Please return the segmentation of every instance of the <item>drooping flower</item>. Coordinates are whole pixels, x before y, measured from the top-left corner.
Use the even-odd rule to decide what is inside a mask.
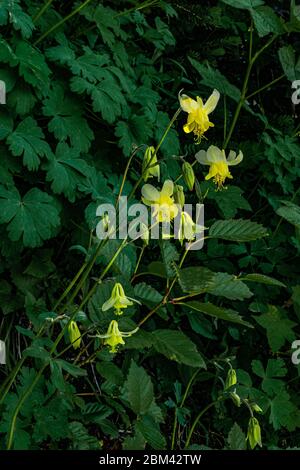
[[[123,313],[122,310],[128,307],[133,305],[133,301],[134,302],[140,303],[138,301],[127,296],[125,294],[123,286],[119,283],[116,283],[113,288],[112,291],[111,296],[102,306],[102,311],[106,311],[112,308],[114,308],[117,315],[121,315]]]
[[[195,100],[184,94],[182,95],[179,94],[179,99],[182,110],[188,113],[188,117],[187,122],[183,127],[184,132],[187,133],[194,132],[196,142],[199,143],[203,135],[210,127],[214,127],[214,124],[209,121],[209,114],[214,111],[218,103],[220,97],[220,93],[215,89],[207,100],[205,104],[204,104],[202,99],[198,95],[196,100]]]
[[[261,429],[258,421],[257,418],[256,418],[252,416],[249,421],[248,426],[248,431],[246,441],[247,439],[252,450],[253,449],[255,448],[257,444],[261,447],[262,447],[261,436]]]
[[[143,178],[145,182],[150,178],[154,177],[158,177],[157,178],[159,182],[160,176],[160,167],[158,163],[157,157],[155,153],[155,149],[153,146],[149,146],[146,150],[144,156],[142,167],[142,172]]]
[[[181,207],[183,207],[185,203],[185,196],[183,188],[183,186],[179,185],[175,185],[173,194],[175,203],[179,205]]]
[[[230,151],[227,158],[224,150],[222,150],[212,144],[207,151],[201,150],[195,156],[198,161],[202,164],[210,166],[209,171],[205,178],[207,180],[213,178],[213,180],[218,187],[218,190],[222,188],[226,178],[232,179],[233,178],[229,170],[229,166],[234,166],[240,163],[243,159],[243,153],[240,151],[238,155],[234,151]]]
[[[78,349],[80,347],[81,341],[81,335],[80,331],[76,322],[72,320],[69,324],[68,327],[68,332],[70,341],[74,349]]]
[[[191,216],[186,212],[182,211],[180,215],[180,220],[178,234],[178,238],[182,245],[184,240],[191,241],[195,239],[196,233],[200,231],[203,227],[198,226],[193,220]]]
[[[142,199],[143,203],[149,206],[152,206],[154,211],[153,215],[157,220],[159,222],[170,222],[178,213],[178,208],[174,201],[173,193],[174,191],[174,183],[170,180],[166,180],[164,183],[161,191],[159,191],[153,186],[149,184],[145,184],[142,188]]]
[[[99,338],[104,339],[104,344],[110,346],[110,352],[112,353],[116,353],[117,351],[117,347],[120,345],[124,345],[125,343],[123,338],[125,338],[129,337],[138,331],[138,327],[135,329],[131,331],[127,332],[123,332],[119,330],[118,322],[116,320],[112,320],[110,323],[106,334],[100,335],[102,334],[96,334],[98,335],[94,336]]]
[[[232,387],[232,386],[237,384],[237,378],[236,371],[232,368],[230,368],[227,375],[225,385],[225,390],[226,390]]]

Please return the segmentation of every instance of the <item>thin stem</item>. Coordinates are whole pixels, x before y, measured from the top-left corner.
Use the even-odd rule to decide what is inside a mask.
[[[222,397],[217,400],[211,403],[204,408],[197,416],[193,423],[188,435],[184,448],[187,449],[190,443],[192,436],[197,425],[202,416],[211,408],[220,402],[223,398],[224,397]]]
[[[268,88],[274,84],[281,80],[285,77],[285,74],[282,74],[282,75],[273,80],[247,96],[246,96],[245,100],[247,100],[251,98],[259,93],[264,90]]]
[[[251,23],[250,33],[249,56],[249,58],[245,76],[242,88],[240,99],[236,108],[232,122],[228,133],[223,145],[223,149],[225,150],[230,140],[235,129],[238,118],[239,118],[240,112],[246,100],[246,95],[248,87],[249,78],[254,64],[257,59],[265,50],[265,49],[269,47],[277,37],[277,35],[272,36],[268,42],[259,50],[252,57],[253,39],[253,26]]]
[[[91,2],[91,0],[87,0],[79,6],[72,12],[64,18],[54,25],[43,34],[35,41],[33,45],[35,46],[38,44],[50,34],[78,13]]]
[[[190,389],[193,382],[200,370],[201,369],[197,369],[190,379],[188,383],[184,394],[180,404],[179,408],[182,408],[183,407],[187,397]],[[172,435],[171,450],[174,450],[175,444],[176,435],[177,427],[177,417],[178,409],[176,406],[175,411],[173,427]]]
[[[88,263],[84,263],[79,270],[67,287],[64,291],[63,293],[57,301],[53,308],[53,309],[55,312],[57,308],[68,294],[76,283],[85,269],[87,267]]]
[[[49,7],[53,1],[54,0],[48,0],[44,5],[36,14],[33,18],[33,22],[35,23],[44,13]]]
[[[132,190],[128,198],[128,200],[130,200],[139,186],[143,180],[144,173],[147,171],[153,161],[159,150],[164,140],[174,123],[181,111],[181,108],[178,108],[167,127],[155,150],[150,159],[147,166],[145,167],[144,171]]]
[[[11,422],[9,430],[8,437],[7,450],[10,450],[13,442],[15,427],[17,418],[20,410],[23,404],[26,400],[33,390],[34,388],[48,364],[42,367],[37,374],[35,378],[22,397],[19,401],[14,412]]]
[[[144,244],[142,248],[138,259],[137,262],[134,272],[133,276],[135,276],[137,272],[142,258],[146,247]]]

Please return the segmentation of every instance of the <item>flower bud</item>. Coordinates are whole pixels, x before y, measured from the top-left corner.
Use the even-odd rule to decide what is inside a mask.
[[[152,146],[146,148],[142,165],[142,175],[145,182],[150,178],[154,177],[158,177],[157,178],[159,182],[160,176],[160,169],[155,152],[155,148]]]
[[[228,372],[225,384],[225,390],[229,389],[231,387],[237,383],[237,379],[236,372],[234,369],[230,368]]]
[[[263,413],[263,410],[262,409],[258,404],[255,403],[251,404],[251,406],[252,410],[258,413]]]
[[[188,162],[184,162],[182,166],[182,171],[184,179],[187,185],[189,190],[192,191],[194,186],[195,180],[195,176],[193,168]]]
[[[230,392],[230,396],[234,403],[237,407],[240,407],[241,403],[241,400],[238,394],[234,391],[235,392]]]
[[[185,197],[184,193],[183,186],[177,185],[175,185],[173,195],[175,203],[179,205],[181,207],[183,207],[185,203]]]
[[[261,436],[261,429],[258,421],[257,418],[256,418],[252,416],[249,421],[248,427],[248,431],[246,441],[247,439],[252,450],[253,449],[255,448],[257,444],[261,447],[262,447]]]
[[[70,341],[74,349],[78,349],[80,347],[81,341],[81,335],[80,331],[76,322],[72,320],[69,324],[68,327],[68,332]]]

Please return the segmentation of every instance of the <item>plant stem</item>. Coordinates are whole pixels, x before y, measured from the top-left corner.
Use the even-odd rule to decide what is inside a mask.
[[[221,398],[220,398],[206,406],[197,416],[193,423],[188,435],[184,448],[187,449],[190,443],[192,436],[197,425],[202,416],[211,408],[220,402],[223,398],[222,396]]]
[[[247,100],[251,98],[262,91],[268,88],[274,84],[281,80],[285,77],[285,74],[283,74],[281,75],[267,84],[263,86],[257,90],[247,96],[246,96],[245,100]]]
[[[137,262],[134,272],[133,276],[135,276],[135,275],[137,272],[142,258],[146,247],[144,244],[142,248],[139,256]]]
[[[76,283],[87,266],[89,264],[85,262],[81,267],[73,279],[69,284],[63,293],[57,301],[53,308],[54,312],[57,308],[68,294]]]
[[[254,64],[259,56],[263,53],[266,48],[268,48],[277,37],[277,35],[273,35],[267,43],[252,56],[253,42],[253,24],[251,24],[250,31],[249,56],[249,58],[245,76],[242,88],[240,99],[236,108],[232,122],[228,133],[223,145],[223,149],[225,150],[230,140],[235,129],[238,118],[239,118],[240,112],[245,103],[246,99],[246,95],[248,87],[249,78]]]
[[[180,404],[179,408],[181,408],[183,407],[187,397],[192,384],[197,375],[200,370],[201,369],[197,369],[190,379],[188,383],[183,397]],[[175,411],[173,427],[172,435],[171,450],[174,450],[175,444],[176,435],[177,425],[177,417],[178,409],[176,406]]]
[[[53,1],[54,0],[48,0],[44,5],[36,14],[33,18],[33,22],[35,23],[44,13],[49,7]]]
[[[35,46],[38,44],[50,34],[62,25],[67,21],[78,13],[92,1],[90,0],[85,0],[85,2],[80,5],[72,12],[49,29],[36,40],[33,45]]]
[[[26,400],[33,390],[34,388],[48,364],[42,367],[37,374],[35,378],[30,385],[19,401],[14,412],[11,422],[9,430],[8,437],[7,450],[10,450],[13,442],[14,433],[15,429],[16,421],[20,410],[23,404]]]

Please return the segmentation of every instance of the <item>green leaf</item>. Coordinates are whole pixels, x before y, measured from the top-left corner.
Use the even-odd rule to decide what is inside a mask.
[[[244,433],[240,427],[237,423],[234,423],[234,424],[229,432],[227,440],[229,445],[230,450],[246,450],[246,437]]]
[[[290,400],[290,395],[284,390],[274,398],[270,403],[270,416],[269,421],[273,426],[275,430],[279,430],[282,427],[284,427],[291,431],[295,430],[296,427],[300,427],[300,414],[299,410]]]
[[[149,285],[143,282],[139,284],[135,285],[134,290],[135,295],[137,299],[141,300],[141,302],[150,305],[157,304],[161,302],[163,298],[162,294],[160,293],[155,289]]]
[[[135,148],[144,143],[147,142],[152,133],[151,127],[148,125],[148,121],[147,117],[139,115],[133,114],[125,121],[118,121],[115,128],[115,134],[119,139],[119,147],[121,147],[125,156],[129,156]]]
[[[278,358],[276,359],[269,359],[266,370],[264,372],[264,368],[260,360],[252,360],[252,369],[255,374],[262,378],[262,389],[271,397],[277,394],[284,388],[285,382],[277,378],[286,376],[287,372],[283,359]]]
[[[44,102],[43,113],[46,116],[52,117],[48,124],[49,131],[54,133],[55,138],[62,142],[69,139],[71,145],[79,152],[88,152],[91,145],[91,141],[94,139],[94,135],[88,124],[86,119],[82,115],[82,104],[65,94],[63,88],[56,85]]]
[[[13,128],[13,120],[10,115],[6,113],[1,111],[0,114],[0,140],[3,140],[12,132]]]
[[[292,342],[295,338],[295,334],[293,328],[298,324],[286,318],[275,306],[270,305],[268,311],[260,316],[254,318],[258,324],[267,330],[267,336],[269,344],[273,352],[279,351],[286,341]]]
[[[263,237],[267,235],[266,229],[261,225],[256,223],[249,220],[237,219],[232,219],[228,220],[219,220],[215,222],[210,228],[209,233],[209,238],[219,238],[224,240],[233,241],[243,242],[255,240]]]
[[[300,206],[296,205],[289,201],[281,201],[284,205],[277,209],[276,212],[278,215],[282,217],[289,222],[299,228],[300,228]]]
[[[254,273],[250,274],[244,275],[238,279],[245,281],[260,283],[272,286],[285,287],[286,287],[286,285],[276,279],[273,278],[269,276],[258,273]]]
[[[57,359],[56,361],[60,367],[66,371],[69,374],[75,377],[77,377],[86,376],[87,374],[86,370],[83,369],[78,366],[71,363],[67,361],[61,359]]]
[[[233,100],[237,102],[240,100],[241,92],[236,86],[231,84],[227,79],[219,70],[215,69],[208,65],[207,66],[189,57],[189,60],[202,77],[201,83],[211,88],[216,88],[222,95],[226,95],[233,99]]]
[[[231,309],[224,308],[214,305],[209,302],[203,303],[196,301],[191,301],[180,304],[200,312],[217,318],[223,320],[243,325],[252,328],[254,327],[251,324],[243,320],[241,316],[235,311]]]
[[[165,438],[160,431],[159,427],[151,417],[147,416],[143,416],[142,420],[137,421],[135,427],[137,431],[139,431],[145,440],[153,449],[157,450],[161,450],[166,448],[166,442]]]
[[[264,4],[264,1],[262,0],[222,0],[224,4],[225,3],[233,7],[241,9],[251,9],[257,7],[258,7]]]
[[[244,283],[238,278],[236,276],[225,273],[215,273],[211,283],[205,291],[211,294],[218,296],[222,296],[228,299],[235,300],[241,300],[249,298],[253,295],[246,284]]]
[[[296,61],[295,54],[293,47],[290,45],[286,46],[282,46],[278,51],[279,59],[286,77],[292,82],[300,78],[300,62],[298,61],[296,65]]]
[[[53,203],[53,198],[46,193],[34,188],[27,192],[25,196],[21,199],[18,189],[14,188],[7,190],[0,185],[0,223],[4,223],[9,224],[7,228],[9,236],[12,241],[16,241],[22,238],[24,246],[35,247],[40,246],[44,240],[50,239],[54,232],[59,225],[60,221],[57,209]]]
[[[38,169],[40,162],[40,158],[44,156],[48,157],[51,153],[51,150],[47,142],[43,140],[44,136],[42,129],[38,126],[36,121],[32,117],[27,117],[18,125],[14,132],[11,133],[7,139],[9,146],[9,148],[14,156],[23,156],[23,163],[29,170],[34,171]]]
[[[178,280],[183,292],[188,293],[196,293],[205,292],[210,286],[213,281],[215,275],[212,271],[205,267],[200,267],[191,267],[185,268],[180,270]]]
[[[21,33],[24,38],[29,38],[32,34],[32,30],[34,29],[34,25],[30,16],[25,13],[22,9],[19,4],[19,0],[1,0],[0,11],[0,25],[4,25],[8,23],[12,24],[13,28]]]
[[[18,41],[14,57],[12,59],[10,63],[14,65],[16,61],[19,63],[19,72],[26,82],[41,90],[42,93],[45,94],[47,90],[49,82],[50,70],[47,65],[44,58],[43,54],[29,44],[22,41]]]
[[[209,190],[207,194],[207,198],[215,201],[226,219],[230,218],[235,217],[238,212],[238,209],[241,209],[251,211],[251,207],[246,199],[242,195],[243,191],[238,187],[230,184],[226,190],[222,191]],[[206,182],[202,184],[201,183],[202,193],[205,193],[210,186],[210,184]]]
[[[199,367],[206,368],[205,362],[192,341],[180,331],[172,330],[168,330],[155,330],[152,334],[154,348],[160,353],[164,355],[169,359],[193,367]]]
[[[76,190],[78,185],[83,182],[84,178],[88,173],[89,168],[86,162],[79,158],[79,154],[77,149],[71,148],[65,143],[59,143],[56,150],[56,154],[51,157],[50,161],[43,165],[43,169],[47,171],[46,181],[52,181],[51,188],[55,194],[63,194],[72,202],[74,202],[76,198]]]
[[[130,404],[132,410],[138,415],[142,415],[146,413],[149,409],[154,399],[153,386],[150,378],[143,367],[139,367],[132,359],[128,374],[127,379],[124,385],[126,396]]]
[[[168,241],[164,240],[159,243],[161,251],[162,258],[165,266],[166,273],[168,278],[174,277],[176,274],[176,263],[179,259],[179,255],[174,245]]]
[[[284,29],[282,23],[279,18],[274,11],[274,9],[268,6],[262,6],[255,9],[251,9],[251,15],[254,21],[254,24],[257,30],[259,36],[262,37],[270,33],[275,33],[280,34],[284,32]]]

